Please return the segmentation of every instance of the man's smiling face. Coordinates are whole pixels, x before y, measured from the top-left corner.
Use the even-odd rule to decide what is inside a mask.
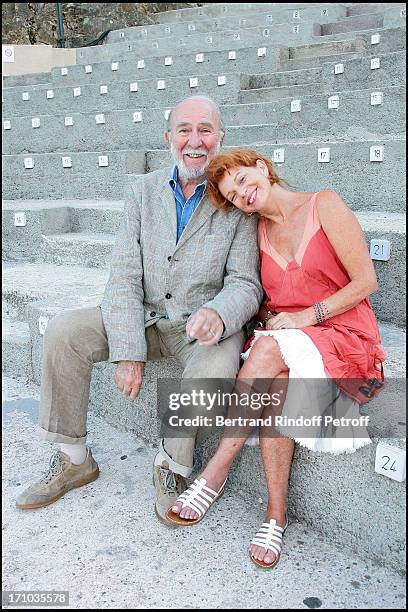
[[[207,167],[213,157],[219,152],[223,138],[220,132],[220,118],[216,108],[209,101],[202,99],[190,99],[182,102],[176,106],[171,115],[171,132],[166,132],[166,139],[171,143],[171,152],[179,171],[180,178],[187,180],[195,179],[204,176]]]

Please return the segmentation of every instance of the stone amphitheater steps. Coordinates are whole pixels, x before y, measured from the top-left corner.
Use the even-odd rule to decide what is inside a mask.
[[[345,18],[348,10],[342,5],[322,5],[305,7],[301,12],[301,20],[293,17],[293,9],[274,10],[273,14],[266,4],[264,5],[263,10],[254,12],[245,12],[245,15],[224,17],[220,16],[212,18],[201,18],[193,22],[184,21],[169,25],[161,24],[145,26],[137,26],[112,31],[108,34],[107,43],[111,44],[142,39],[146,41],[168,36],[175,37],[192,34],[192,32],[215,32],[219,30],[233,29],[240,30],[244,28],[259,25],[269,26],[273,24],[288,23],[298,24],[306,21],[318,23],[329,23],[336,19]]]
[[[377,56],[405,50],[405,43],[401,28],[389,28],[377,31],[380,35],[380,43],[371,45],[371,31],[357,34],[351,38],[283,48],[269,45],[267,41],[257,45],[235,49],[236,59],[229,59],[229,51],[213,51],[209,49],[202,53],[204,61],[197,63],[196,58],[197,54],[185,51],[172,56],[172,65],[165,65],[164,52],[158,52],[144,58],[144,68],[137,68],[137,61],[141,58],[130,51],[118,64],[118,70],[112,72],[111,59],[99,60],[92,64],[92,72],[85,72],[85,65],[77,65],[66,67],[67,74],[61,75],[61,68],[54,68],[51,72],[34,75],[29,75],[30,79],[25,80],[20,76],[4,77],[4,91],[21,93],[31,86],[38,85],[47,88],[59,86],[79,86],[87,84],[107,84],[126,79],[133,81],[150,78],[161,79],[189,74],[196,76],[211,72],[222,74],[226,72],[269,72],[282,69],[285,64],[295,66],[296,62],[303,62],[307,58],[316,63],[321,56],[321,61],[331,62],[330,73],[333,69],[333,63],[354,58],[362,60],[366,56]],[[265,55],[258,56],[259,47],[265,48]],[[389,70],[389,66],[381,75],[387,77]],[[402,61],[400,72],[402,73],[404,66]]]
[[[37,175],[32,178],[28,185],[26,176],[11,176],[3,175],[6,185],[2,195],[18,200],[29,197],[41,200],[48,198],[58,199],[71,198],[81,199],[98,198],[113,198],[122,197],[127,178],[122,169],[120,174],[112,172],[97,175],[97,180],[90,174],[79,174],[75,172],[70,173],[68,182],[62,181],[63,177],[68,179],[68,175],[62,176]],[[98,162],[98,155],[94,155],[95,165],[99,173]]]
[[[404,54],[400,52],[379,57],[380,63],[380,74],[370,68],[371,57],[364,62],[360,59],[351,59],[347,56],[344,70],[347,75],[334,75],[334,61],[326,62],[327,58],[319,58],[319,66],[314,69],[297,69],[278,72],[279,78],[273,73],[250,74],[240,73],[224,73],[226,82],[223,86],[218,84],[219,75],[214,73],[202,74],[197,79],[197,84],[192,88],[188,77],[172,77],[165,79],[165,90],[158,92],[156,80],[142,78],[137,81],[137,91],[130,91],[130,81],[126,80],[117,81],[113,89],[108,87],[108,92],[104,95],[100,94],[100,84],[80,85],[81,94],[77,99],[73,95],[74,88],[67,86],[59,86],[51,90],[47,87],[25,92],[15,91],[20,88],[11,88],[5,93],[4,108],[5,118],[42,116],[55,115],[70,115],[80,112],[85,113],[93,111],[99,113],[116,110],[155,107],[178,101],[177,90],[187,93],[209,94],[221,104],[240,100],[242,94],[239,90],[268,87],[273,82],[299,85],[299,80],[303,79],[307,85],[321,84],[317,92],[312,90],[304,95],[338,91],[347,91],[348,97],[352,99],[356,91],[374,87],[381,83],[381,88],[397,87],[404,83]],[[54,98],[47,100],[47,91],[53,91]],[[28,93],[31,98],[27,101],[22,99],[23,93]],[[389,75],[385,83],[380,79],[385,72]],[[5,132],[5,138],[11,136]]]
[[[90,237],[89,243],[100,254],[106,252],[107,243],[111,246],[113,236],[117,233],[124,206],[124,201],[107,201],[98,199],[90,200],[64,200],[19,200],[3,201],[3,247],[7,255],[8,260],[33,262],[48,257],[58,244],[65,249],[67,244],[62,245],[57,236],[61,236],[74,242],[76,236],[75,248],[88,248],[86,236]],[[14,227],[14,216],[15,212],[25,212],[27,223],[26,227]],[[52,242],[45,249],[45,240]],[[94,234],[99,234],[99,239],[91,238]]]
[[[310,191],[318,191],[327,185],[339,192],[352,209],[357,210],[364,208],[381,211],[402,212],[405,208],[400,186],[405,182],[405,138],[367,140],[357,127],[350,131],[349,139],[320,140],[316,139],[273,140],[265,144],[263,139],[251,144],[257,150],[273,160],[275,152],[284,149],[284,163],[276,162],[279,174],[297,188]],[[74,153],[63,151],[59,154],[39,154],[3,156],[5,167],[9,169],[4,172],[4,188],[3,197],[8,200],[43,199],[89,199],[96,196],[105,199],[117,199],[123,197],[123,190],[128,176],[158,169],[172,163],[169,151],[161,149],[146,151],[114,151],[103,149],[98,153]],[[384,146],[384,161],[378,163],[370,162],[370,149],[379,145]],[[62,180],[62,156],[71,155],[73,167],[64,169],[73,180],[67,181]],[[322,148],[329,148],[332,162],[320,164],[317,151]],[[32,171],[24,168],[24,157],[31,157],[34,161],[33,181],[26,181]],[[97,163],[100,153],[108,157],[109,166],[100,168]],[[92,168],[96,168],[98,180],[92,180]],[[89,173],[79,175],[78,168]]]
[[[357,129],[360,139],[374,138],[381,140],[397,138],[404,133],[404,109],[405,87],[384,88],[382,104],[372,105],[371,90],[355,91],[342,95],[337,109],[328,108],[328,94],[301,97],[301,111],[293,113],[291,100],[286,98],[260,104],[238,105],[225,108],[225,122],[227,129],[225,144],[232,146],[276,139],[278,133],[281,140],[293,139],[334,140],[339,133],[342,140],[353,138]],[[167,127],[164,110],[140,108],[141,121],[135,123],[132,109],[103,111],[104,124],[97,124],[96,119],[101,113],[74,113],[72,126],[65,126],[63,117],[56,118],[49,115],[40,117],[41,127],[34,130],[31,125],[32,119],[28,116],[12,122],[12,127],[4,144],[4,154],[30,152],[35,153],[77,150],[82,152],[105,148],[108,142],[111,150],[129,149],[133,147],[159,149],[163,147],[163,135]],[[251,126],[243,125],[248,123],[248,116],[243,122],[237,123],[246,113],[250,113]],[[64,137],[60,136],[63,129]]]
[[[122,206],[120,202],[96,204],[90,207],[85,204],[78,206],[75,201],[69,206],[64,203],[57,203],[53,206],[51,202],[44,206],[27,204],[23,202],[5,201],[3,207],[3,245],[9,260],[19,261],[44,262],[60,265],[78,265],[90,267],[106,267],[109,262],[115,234],[119,225]],[[401,325],[405,325],[405,314],[404,301],[400,299],[404,291],[405,265],[405,245],[406,235],[404,214],[356,211],[356,215],[360,222],[369,244],[372,239],[385,239],[391,242],[391,259],[387,262],[377,261],[375,265],[380,289],[370,299],[377,314],[383,320]],[[27,223],[26,227],[14,227],[14,213],[22,210],[26,211]]]
[[[233,3],[219,4],[206,5],[200,8],[190,8],[168,11],[155,14],[155,23],[174,23],[194,20],[200,17],[209,17],[214,18],[236,14],[237,6]],[[380,12],[388,9],[390,5],[386,3],[365,3],[354,6],[346,6],[346,14],[350,16]],[[301,18],[305,9],[309,9],[314,6],[300,3],[274,3],[269,5],[272,16],[278,11],[290,11],[299,10]],[[239,8],[240,14],[245,15],[265,9],[265,3],[240,3]],[[402,3],[396,3],[394,4],[402,10],[406,5]],[[334,4],[324,5],[317,5],[326,8],[332,8]]]
[[[308,191],[317,191],[327,186],[341,194],[347,203],[353,210],[370,209],[381,213],[385,211],[400,212],[405,210],[401,187],[405,181],[405,138],[385,140],[365,140],[364,136],[356,128],[353,140],[338,141],[340,140],[310,142],[311,139],[288,141],[276,140],[275,144],[270,142],[266,143],[260,141],[252,144],[253,148],[274,160],[274,151],[284,148],[284,163],[277,163],[278,174],[296,188]],[[171,164],[169,151],[147,151],[146,160],[146,171],[157,170],[166,163]],[[369,162],[371,146],[384,145],[384,161],[380,163]],[[335,168],[329,163],[318,163],[318,148],[329,148]]]
[[[380,14],[366,12],[355,15],[347,15],[347,8],[343,5],[333,5],[325,7],[321,5],[305,7],[299,11],[299,17],[294,17],[293,10],[289,9],[270,12],[265,5],[264,10],[267,12],[246,13],[244,17],[222,17],[211,19],[201,19],[195,22],[183,22],[170,25],[138,26],[110,32],[107,39],[107,44],[113,44],[139,40],[143,39],[146,43],[165,37],[177,37],[202,32],[210,33],[222,30],[239,30],[260,25],[267,27],[277,24],[289,24],[301,26],[306,22],[318,24],[322,27],[316,31],[321,35],[327,35],[363,29],[374,29],[395,23],[401,23],[400,7],[389,7]]]
[[[235,31],[214,32],[210,34],[199,34],[192,36],[185,36],[176,41],[169,38],[161,38],[151,42],[149,47],[144,41],[134,41],[81,49],[77,51],[76,64],[91,64],[95,62],[112,61],[116,62],[138,54],[138,59],[144,59],[154,56],[160,55],[164,56],[175,55],[182,51],[192,53],[205,53],[209,51],[226,51],[248,47],[262,47],[267,46],[288,48],[294,48],[310,44],[329,43],[341,43],[345,39],[357,38],[371,47],[380,48],[382,35],[391,30],[400,31],[405,28],[405,18],[401,19],[385,28],[365,29],[354,32],[345,32],[323,36],[316,34],[316,30],[322,27],[317,24],[303,24],[302,35],[294,33],[292,24],[285,24],[271,27],[266,29],[261,26],[243,29],[238,36]],[[372,45],[371,38],[373,34],[380,34],[380,40],[379,44]],[[404,47],[404,41],[399,41],[400,48]]]
[[[390,3],[362,3],[360,4],[356,3],[347,6],[347,15],[349,16],[358,15],[370,12],[370,13],[381,12],[390,7]],[[401,10],[405,9],[406,3],[392,3],[392,6],[397,7]]]

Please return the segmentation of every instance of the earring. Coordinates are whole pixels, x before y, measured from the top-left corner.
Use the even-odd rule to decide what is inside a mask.
[[[253,215],[253,212],[249,213],[245,213],[247,217],[249,217]]]

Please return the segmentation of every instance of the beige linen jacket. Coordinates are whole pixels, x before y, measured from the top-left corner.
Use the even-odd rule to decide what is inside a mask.
[[[259,278],[259,256],[257,242],[257,218],[246,216],[236,209],[226,213],[216,210],[204,194],[176,245],[177,217],[174,194],[169,184],[171,167],[149,173],[131,181],[126,189],[124,216],[113,251],[109,278],[101,305],[101,310],[109,344],[109,362],[124,360],[146,361],[147,353],[145,329],[167,314],[173,323],[183,325],[191,313],[202,307],[208,307],[216,310],[225,324],[224,339],[238,331],[257,313],[263,294]]]

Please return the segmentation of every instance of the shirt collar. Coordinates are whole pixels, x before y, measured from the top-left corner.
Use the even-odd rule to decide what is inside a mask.
[[[171,175],[169,180],[169,184],[173,191],[175,192],[177,185],[177,183],[180,187],[178,180],[178,170],[177,165],[173,165],[171,172]],[[202,183],[198,184],[195,189],[195,193],[200,189],[203,193],[207,185],[207,181],[205,178]]]

